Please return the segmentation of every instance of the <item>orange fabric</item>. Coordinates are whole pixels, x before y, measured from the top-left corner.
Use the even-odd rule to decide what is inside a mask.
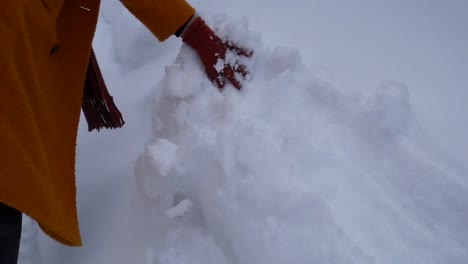
[[[79,119],[84,79],[99,10],[100,1],[62,0],[19,1],[3,1],[0,5],[0,201],[25,213],[36,219],[45,232],[58,241],[68,245],[81,245],[76,206],[75,167],[75,154],[77,130]],[[195,12],[186,2],[178,0],[128,0],[123,2],[159,39],[163,40],[168,37]],[[51,55],[52,47],[59,45],[58,51]]]
[[[173,34],[194,14],[195,10],[183,0],[120,0],[142,23],[146,25],[157,38],[162,42]]]

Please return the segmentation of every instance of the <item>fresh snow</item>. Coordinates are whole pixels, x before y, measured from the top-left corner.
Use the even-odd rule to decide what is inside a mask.
[[[436,135],[419,112],[423,100],[413,93],[414,88],[404,82],[382,80],[373,90],[342,87],[327,67],[314,64],[313,45],[320,36],[307,36],[307,8],[325,8],[323,1],[297,1],[298,5],[275,1],[237,1],[233,3],[214,1],[192,1],[222,38],[254,51],[252,58],[241,58],[251,73],[241,92],[228,85],[221,93],[205,76],[203,67],[194,51],[173,38],[160,44],[116,1],[104,1],[95,46],[109,87],[127,122],[121,130],[86,133],[86,124],[81,124],[78,145],[77,169],[78,201],[84,248],[70,248],[59,245],[44,235],[33,221],[25,219],[20,263],[77,264],[102,263],[174,264],[339,263],[462,263],[468,262],[468,192],[467,169],[458,162],[468,155],[454,159],[443,151],[432,135]],[[303,30],[301,45],[280,40],[271,43],[272,36],[284,28]],[[290,14],[264,27],[272,32],[259,33],[262,23],[282,12]],[[231,6],[234,14],[218,15],[226,12]]]

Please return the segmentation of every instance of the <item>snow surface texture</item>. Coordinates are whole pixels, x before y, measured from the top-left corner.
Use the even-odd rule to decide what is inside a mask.
[[[412,120],[410,95],[406,86],[398,83],[385,83],[369,98],[363,98],[358,94],[344,94],[315,76],[302,64],[299,51],[288,48],[269,48],[247,31],[245,23],[220,20],[214,23],[219,31],[244,47],[256,47],[250,68],[255,75],[240,94],[232,88],[220,94],[204,76],[203,70],[191,49],[184,47],[175,62],[167,68],[160,88],[163,92],[156,100],[153,120],[155,140],[140,157],[143,161],[137,168],[136,176],[152,183],[141,180],[139,196],[148,209],[166,203],[153,217],[156,223],[166,216],[163,211],[172,210],[171,198],[177,204],[175,197],[178,193],[193,203],[177,221],[184,222],[164,231],[172,239],[162,239],[166,249],[155,248],[152,252],[156,263],[429,263],[454,263],[467,258],[468,229],[464,220],[467,216],[468,200],[461,172],[451,171],[425,148],[428,144]],[[174,243],[173,236],[183,237]],[[195,240],[189,243],[180,240]],[[201,244],[203,248],[192,247]]]
[[[300,51],[290,47],[270,47],[248,28],[247,20],[217,16],[208,20],[222,37],[255,51],[252,59],[244,60],[252,74],[251,80],[243,82],[244,88],[240,93],[229,85],[221,94],[206,77],[197,56],[190,48],[183,46],[174,61],[168,63],[161,81],[156,87],[149,82],[148,101],[138,103],[146,106],[133,108],[133,116],[148,117],[147,131],[122,131],[120,137],[138,146],[113,146],[122,157],[138,157],[134,169],[132,183],[120,179],[117,184],[125,186],[120,199],[113,199],[113,222],[90,218],[99,226],[107,226],[104,234],[84,234],[84,242],[99,248],[83,257],[77,252],[56,249],[36,237],[37,227],[31,222],[26,222],[26,235],[22,253],[22,263],[37,263],[40,257],[44,263],[140,263],[144,264],[303,263],[462,263],[468,260],[468,227],[465,222],[468,217],[468,204],[466,171],[439,154],[414,117],[410,92],[401,82],[385,82],[371,95],[340,91],[303,63]],[[93,203],[106,198],[106,192],[93,185],[113,189],[103,178],[87,184],[100,195],[81,205],[81,218],[94,214]],[[124,60],[128,51],[126,45],[118,45],[116,60]],[[129,173],[124,165],[116,161],[114,175]],[[134,60],[132,67],[137,67],[141,60]],[[98,153],[88,159],[101,159]],[[152,54],[160,60],[164,55]],[[126,97],[128,105],[134,99]],[[143,58],[142,52],[135,55]]]

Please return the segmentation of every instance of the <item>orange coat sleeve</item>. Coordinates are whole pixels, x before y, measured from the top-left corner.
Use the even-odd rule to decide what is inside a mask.
[[[164,41],[176,32],[195,12],[194,8],[184,0],[121,0],[128,10],[140,20],[160,41]]]

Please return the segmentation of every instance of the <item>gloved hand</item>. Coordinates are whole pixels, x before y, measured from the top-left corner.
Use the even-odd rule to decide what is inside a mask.
[[[199,55],[205,67],[208,77],[212,79],[221,90],[226,85],[226,79],[230,81],[234,87],[240,90],[241,86],[238,77],[244,78],[249,74],[245,66],[246,65],[239,64],[235,58],[239,55],[240,56],[250,57],[252,52],[235,46],[228,42],[223,42],[205,23],[200,17],[195,17],[183,32],[182,40],[194,49]]]

